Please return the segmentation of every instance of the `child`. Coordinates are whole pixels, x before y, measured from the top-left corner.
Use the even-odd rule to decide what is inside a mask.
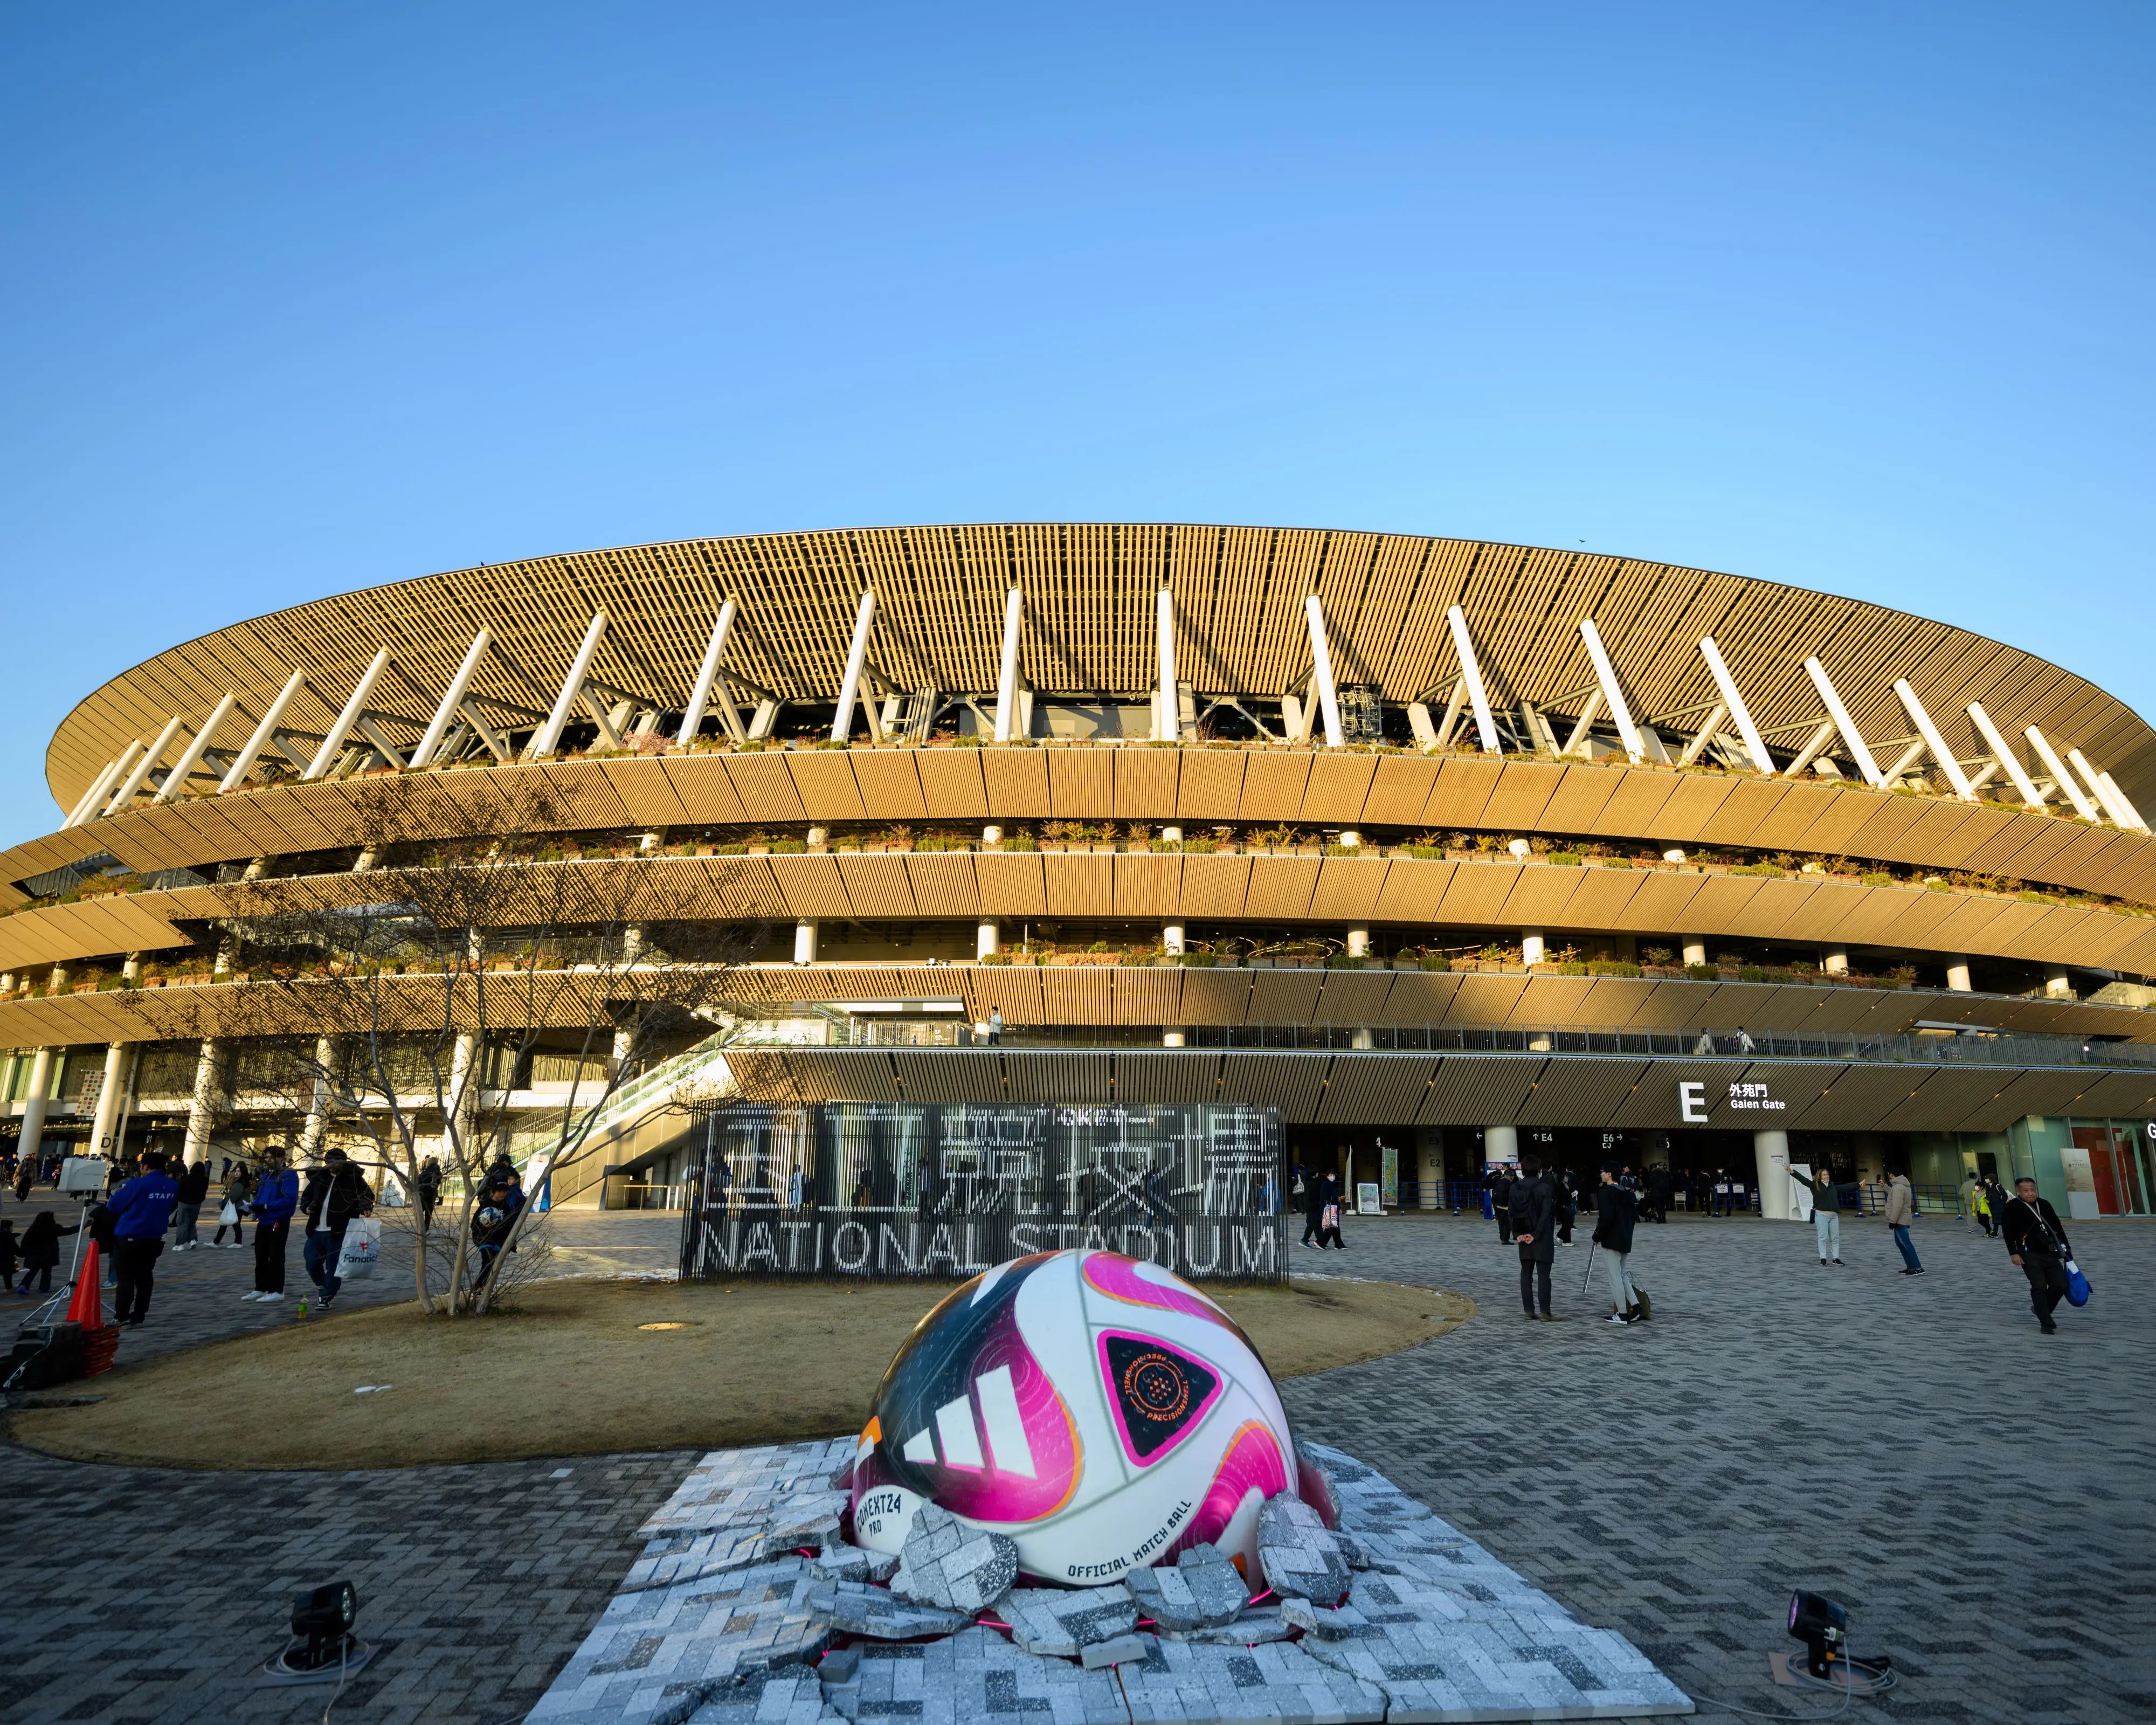
[[[52,1273],[60,1259],[60,1239],[79,1232],[79,1225],[59,1228],[51,1210],[41,1210],[29,1223],[22,1237],[20,1247],[23,1272],[17,1293],[29,1294],[31,1281],[42,1274],[40,1292],[50,1292]]]

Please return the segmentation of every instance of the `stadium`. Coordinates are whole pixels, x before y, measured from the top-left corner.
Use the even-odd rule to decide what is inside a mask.
[[[0,876],[0,1048],[8,1048],[7,1127],[28,1150],[311,1147],[341,1127],[250,1073],[250,1046],[315,1034],[234,940],[252,892],[343,906],[385,845],[483,833],[491,809],[547,829],[517,868],[637,897],[640,916],[725,937],[723,975],[688,1034],[621,1064],[572,1021],[464,1027],[502,1145],[603,1081],[592,1154],[554,1180],[553,1203],[679,1205],[716,1110],[877,1121],[1019,1112],[1111,1137],[1146,1110],[1257,1111],[1262,1183],[1294,1163],[1337,1168],[1389,1207],[1447,1206],[1494,1161],[1668,1165],[1691,1202],[1788,1213],[1791,1163],[1873,1178],[1898,1168],[1934,1199],[1972,1175],[2033,1175],[2063,1215],[2147,1214],[2156,1169],[2156,732],[2089,681],[2011,646],[1875,604],[1732,575],[1574,552],[1382,533],[1173,525],[1009,524],[757,535],[541,557],[396,582],[233,624],[168,649],[87,695],[47,750],[55,830],[7,851]],[[516,956],[523,981],[580,961],[544,941]],[[772,1201],[814,1204],[814,1168]]]

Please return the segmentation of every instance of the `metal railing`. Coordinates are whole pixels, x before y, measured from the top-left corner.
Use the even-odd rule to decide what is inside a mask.
[[[1185,1033],[1185,1049],[1499,1053],[2006,1066],[2156,1067],[2156,1045],[2005,1034],[1960,1034],[1820,1033],[1689,1029],[1641,1031],[1565,1027],[1498,1027],[1458,1025],[1245,1025],[1190,1027]],[[1161,1030],[1144,1027],[1006,1025],[988,1040],[973,1025],[950,1025],[954,1046],[979,1048],[988,1043],[1003,1049],[1161,1049]],[[874,1018],[832,1019],[822,1045],[837,1047],[890,1046],[892,1040]]]

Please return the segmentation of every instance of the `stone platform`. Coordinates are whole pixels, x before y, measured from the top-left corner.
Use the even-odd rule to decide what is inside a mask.
[[[1340,1502],[1340,1533],[1317,1537],[1346,1566],[1347,1598],[1313,1600],[1265,1591],[1224,1628],[1176,1630],[1144,1609],[1132,1632],[1127,1614],[1065,1615],[1078,1657],[1025,1651],[1006,1631],[1032,1640],[1046,1599],[1072,1600],[1063,1590],[1020,1589],[973,1613],[937,1609],[881,1586],[891,1567],[844,1542],[839,1479],[855,1450],[846,1439],[708,1454],[643,1528],[649,1542],[596,1626],[529,1716],[531,1725],[1351,1725],[1351,1722],[1584,1719],[1691,1713],[1691,1702],[1620,1633],[1589,1627],[1383,1477],[1341,1451],[1311,1445],[1306,1453],[1329,1473]]]

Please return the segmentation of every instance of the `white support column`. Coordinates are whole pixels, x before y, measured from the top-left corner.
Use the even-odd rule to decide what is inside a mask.
[[[118,785],[131,770],[146,747],[138,737],[133,740],[106,774],[95,795],[87,799],[85,812],[71,824],[80,824],[102,818],[110,812]]]
[[[2107,776],[2098,772],[2078,747],[2067,751],[2067,759],[2080,773],[2087,788],[2113,822],[2122,828],[2131,828],[2138,824],[2129,815],[2125,805],[2112,794],[2107,784]]]
[[[2098,810],[2067,765],[2061,760],[2037,726],[2030,725],[2024,732],[2057,787],[2084,820],[2094,823],[2099,820]]]
[[[1342,743],[1337,691],[1321,601],[1316,593],[1306,597],[1305,606],[1316,681],[1327,747],[1338,748]]]
[[[27,1090],[18,1142],[18,1153],[23,1163],[33,1165],[40,1152],[44,1127],[49,1105],[49,1091],[53,1083],[54,1050],[47,1045],[34,1051]]]
[[[188,1163],[207,1158],[210,1137],[222,1096],[223,1045],[213,1039],[205,1039],[200,1045],[182,1153],[182,1162]]]
[[[1789,1136],[1786,1131],[1759,1131],[1754,1132],[1755,1166],[1763,1221],[1802,1219],[1795,1212],[1794,1188],[1790,1174]]]
[[[305,683],[305,670],[295,669],[277,696],[274,699],[226,773],[218,788],[221,793],[234,791],[243,783],[264,748],[268,746],[290,703]]]
[[[1173,598],[1169,589],[1163,585],[1157,595],[1157,680],[1154,734],[1155,741],[1178,742],[1180,735],[1174,643]]]
[[[491,632],[484,627],[479,630],[450,682],[422,739],[410,757],[409,766],[415,770],[430,763],[463,703],[480,662],[491,642]]]
[[[1876,788],[1883,786],[1885,779],[1820,660],[1815,655],[1804,660],[1806,670],[1866,783]]]
[[[1180,1049],[1187,1046],[1187,1027],[1174,1026],[1163,1028],[1163,1048]]]
[[[1994,758],[2017,789],[2027,809],[2041,810],[2046,804],[2016,753],[1980,703],[1969,703],[1967,711],[1974,726],[1994,753]]]
[[[79,824],[110,785],[121,769],[121,757],[116,757],[107,762],[70,810],[61,825],[62,831]]]
[[[1912,742],[1904,751],[1881,774],[1881,784],[1892,785],[1898,783],[1904,774],[1915,766],[1919,759],[1927,751],[1928,746],[1920,736]]]
[[[2045,992],[2047,998],[2070,1000],[2076,998],[2069,968],[2064,966],[2047,966]]]
[[[1604,696],[1598,689],[1590,692],[1560,752],[1566,756],[1590,753],[1586,747],[1593,723],[1604,705]]]
[[[675,739],[678,744],[685,747],[698,735],[704,716],[715,692],[734,715],[733,722],[724,726],[730,736],[738,735],[741,728],[737,709],[733,708],[731,694],[718,688],[717,680],[737,611],[736,598],[728,595],[721,605]]]
[[[116,1158],[120,1149],[114,1138],[126,1087],[127,1070],[135,1045],[116,1041],[109,1045],[95,1109],[90,1145],[95,1154]]]
[[[1845,946],[1831,946],[1824,950],[1820,968],[1825,974],[1845,977],[1849,974],[1849,960]]]
[[[997,698],[993,717],[993,741],[1004,743],[1010,739],[1018,715],[1020,650],[1024,614],[1024,600],[1020,589],[1013,586],[1006,598]]]
[[[982,918],[977,924],[976,959],[996,954],[1000,948],[1000,930],[998,922],[992,918]]]
[[[1820,725],[1797,752],[1784,773],[1784,777],[1798,778],[1826,747],[1835,734],[1835,722],[1830,718]]]
[[[1947,986],[1950,992],[1974,992],[1970,963],[1966,955],[1950,955],[1948,959],[1946,968]]]
[[[237,702],[236,693],[228,692],[177,759],[151,801],[152,807],[169,802],[179,793],[218,730],[230,715]]]
[[[870,635],[874,619],[875,605],[872,589],[861,594],[831,732],[832,740],[844,743],[850,731],[854,710],[865,663]]]
[[[1448,610],[1448,624],[1460,665],[1461,675],[1466,685],[1476,717],[1481,746],[1485,753],[1502,752],[1488,697],[1481,674],[1467,622],[1460,608],[1455,604]]]
[[[1605,703],[1616,726],[1630,760],[1637,765],[1644,753],[1640,737],[1620,686],[1614,666],[1592,619],[1583,619],[1578,627],[1597,676]]]
[[[507,764],[513,760],[515,752],[508,740],[494,728],[476,700],[468,697],[460,707],[460,719],[500,764]]]
[[[1705,719],[1679,757],[1677,764],[1681,767],[1692,765],[1712,743],[1717,732],[1727,712],[1726,704],[1717,701],[1709,711]]]
[[[1907,679],[1897,679],[1894,688],[1911,720],[1959,798],[1970,803],[1978,800],[1968,778],[1927,709],[1922,704]]]
[[[1185,926],[1180,920],[1165,923],[1163,929],[1163,951],[1168,956],[1180,956],[1186,951]]]
[[[1369,932],[1368,927],[1350,927],[1347,932],[1347,953],[1350,957],[1368,958],[1369,949]]]
[[[1705,966],[1708,962],[1707,941],[1704,936],[1687,935],[1681,937],[1682,961],[1686,967]]]
[[[2124,824],[2146,834],[2150,830],[2148,824],[2109,773],[2106,771],[2097,773],[2097,783],[2099,789],[2105,793],[2108,802],[2116,805],[2124,816]]]
[[[1522,931],[1523,963],[1530,967],[1547,962],[1547,944],[1544,934],[1540,931]]]
[[[1723,705],[1737,723],[1747,752],[1758,772],[1771,777],[1775,772],[1772,756],[1715,643],[1710,636],[1700,641],[1699,649],[1709,669]]]
[[[1518,1163],[1517,1128],[1511,1125],[1493,1125],[1485,1127],[1483,1133],[1485,1163]]]
[[[816,962],[818,954],[819,924],[813,919],[803,918],[798,921],[795,933],[793,963],[806,964]]]
[[[120,787],[104,812],[108,818],[130,805],[151,771],[162,762],[181,726],[182,721],[177,715],[169,720],[157,738],[122,779]]]
[[[362,737],[391,766],[401,770],[408,765],[405,756],[387,733],[371,716],[362,712],[354,721],[355,728]]]
[[[1468,697],[1468,691],[1466,678],[1456,678],[1445,709],[1441,721],[1436,728],[1435,740],[1437,747],[1445,747],[1450,745]]]
[[[361,677],[301,778],[309,781],[321,778],[331,768],[356,723],[390,656],[388,649],[379,649]]]
[[[550,756],[557,749],[560,736],[580,695],[608,621],[603,609],[594,614],[581,642],[550,714],[533,737],[526,751],[526,759],[536,761]]]

